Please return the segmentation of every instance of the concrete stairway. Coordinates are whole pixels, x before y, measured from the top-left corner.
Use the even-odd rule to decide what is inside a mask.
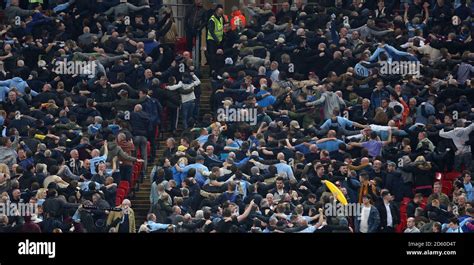
[[[147,173],[143,181],[139,186],[139,190],[135,192],[135,195],[132,199],[132,208],[134,208],[137,227],[139,227],[146,220],[146,216],[150,208],[150,203],[149,198],[151,187],[150,173],[155,163],[148,164]],[[210,113],[210,97],[212,92],[211,83],[209,77],[209,68],[206,66],[201,67],[202,74],[201,83],[200,114],[200,118],[202,118],[203,114]],[[162,133],[161,137],[158,139],[159,143],[159,149],[156,150],[156,158],[159,159],[162,157],[166,146],[165,142],[167,138],[172,137],[172,133]],[[183,132],[179,124],[178,126],[178,133]],[[176,141],[179,143],[180,137],[175,137]]]

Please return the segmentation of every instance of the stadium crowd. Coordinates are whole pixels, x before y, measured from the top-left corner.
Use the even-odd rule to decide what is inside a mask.
[[[474,45],[474,3],[470,0],[322,0],[312,3],[296,0],[275,5],[247,0],[226,15],[221,5],[206,10],[201,0],[190,2],[184,19],[185,49],[178,47],[178,27],[171,8],[153,0],[29,0],[3,0],[3,21],[0,25],[0,122],[0,204],[34,203],[39,206],[38,212],[26,216],[0,214],[0,232],[224,232],[283,233],[348,232],[465,233],[474,231],[474,189],[471,177],[474,139]],[[205,34],[205,58],[210,69],[211,113],[200,113],[202,69],[190,55],[203,30]],[[151,182],[150,207],[146,220],[137,220],[131,201],[138,177]],[[351,206],[361,207],[354,215],[329,210],[336,202],[336,193],[329,192],[328,182],[335,183]],[[217,113],[223,109],[234,109],[241,117],[255,110],[255,123],[219,117]],[[162,156],[157,156],[159,138],[169,134]]]

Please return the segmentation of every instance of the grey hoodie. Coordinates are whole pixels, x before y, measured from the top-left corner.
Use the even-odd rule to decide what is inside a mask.
[[[334,109],[337,108],[340,110],[342,109],[341,106],[345,106],[345,103],[343,99],[337,96],[337,94],[331,91],[325,91],[318,100],[311,102],[309,102],[308,106],[315,106],[319,105],[324,104],[324,111],[325,119],[329,119],[333,116],[332,115]]]

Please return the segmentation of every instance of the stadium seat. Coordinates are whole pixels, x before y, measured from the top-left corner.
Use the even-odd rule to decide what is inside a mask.
[[[122,189],[117,189],[116,196],[116,206],[119,206],[125,198],[125,191]]]
[[[454,180],[460,177],[461,173],[462,172],[453,171],[451,171],[446,173],[445,172],[443,180]]]
[[[450,197],[452,196],[453,188],[453,181],[451,180],[443,180],[441,181],[442,187],[442,192],[449,196]]]
[[[176,44],[176,51],[178,54],[182,54],[185,50],[186,52],[186,43],[187,41],[185,37],[180,37],[182,38],[178,38]]]
[[[125,194],[125,196],[129,194],[128,193],[130,189],[130,185],[128,181],[120,181],[120,183],[118,189],[123,190],[124,190]]]

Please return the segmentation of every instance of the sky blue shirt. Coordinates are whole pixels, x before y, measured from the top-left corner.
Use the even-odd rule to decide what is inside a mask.
[[[463,231],[461,227],[462,226],[457,226],[459,227],[455,229],[449,228],[446,230],[446,233],[463,233]],[[443,224],[442,226],[442,230],[446,229],[448,225],[449,224]]]
[[[28,87],[29,87],[26,81],[19,77],[14,77],[14,78],[2,81],[0,81],[0,86],[4,86],[9,88],[9,90],[13,88],[16,88],[20,93],[25,94],[25,88]],[[38,94],[36,91],[32,90],[31,91],[31,95],[33,96],[37,96]]]
[[[207,142],[209,135],[202,135],[200,136],[196,139],[201,145]]]
[[[288,165],[284,163],[277,163],[279,164],[275,164],[275,166],[277,170],[278,173],[282,173],[282,172],[286,173],[287,176],[292,179],[294,178],[294,175],[291,167]]]
[[[316,144],[319,149],[327,150],[329,152],[337,151],[339,148],[340,143],[345,144],[344,142],[338,139],[335,140],[330,140],[322,143],[318,143]]]
[[[94,158],[90,159],[90,164],[91,174],[96,174],[96,167],[101,163],[105,163],[107,159],[107,156],[103,155],[104,156],[98,156]]]
[[[467,200],[470,201],[474,201],[474,189],[472,185],[472,183],[468,183],[468,184],[463,183],[465,191],[466,191],[467,196]]]
[[[337,119],[337,123],[343,128],[346,128],[346,126],[352,127],[353,123],[353,122],[343,117],[339,117],[338,115]],[[323,129],[328,129],[330,126],[332,122],[331,119],[327,119],[322,125],[320,128]]]
[[[199,171],[201,170],[206,172],[210,170],[205,166],[203,164],[195,163],[193,164],[191,164],[183,168],[183,175],[187,175],[185,174],[192,168],[196,169],[196,173],[195,178],[197,182],[198,182],[200,186],[203,186],[206,180],[206,176],[205,178]]]
[[[147,225],[150,229],[152,231],[160,230],[164,230],[168,228],[169,224],[165,224],[157,223],[153,221],[147,221]]]
[[[89,183],[92,181],[88,180],[83,182],[80,185],[80,189],[84,191],[89,191]],[[101,185],[99,183],[95,182],[96,186],[96,190],[100,190]]]
[[[308,144],[308,146],[303,143],[302,143],[300,144],[299,144],[295,146],[294,146],[296,151],[298,151],[306,155],[306,154],[310,153],[310,149]],[[316,144],[316,141],[310,141],[309,144]]]

